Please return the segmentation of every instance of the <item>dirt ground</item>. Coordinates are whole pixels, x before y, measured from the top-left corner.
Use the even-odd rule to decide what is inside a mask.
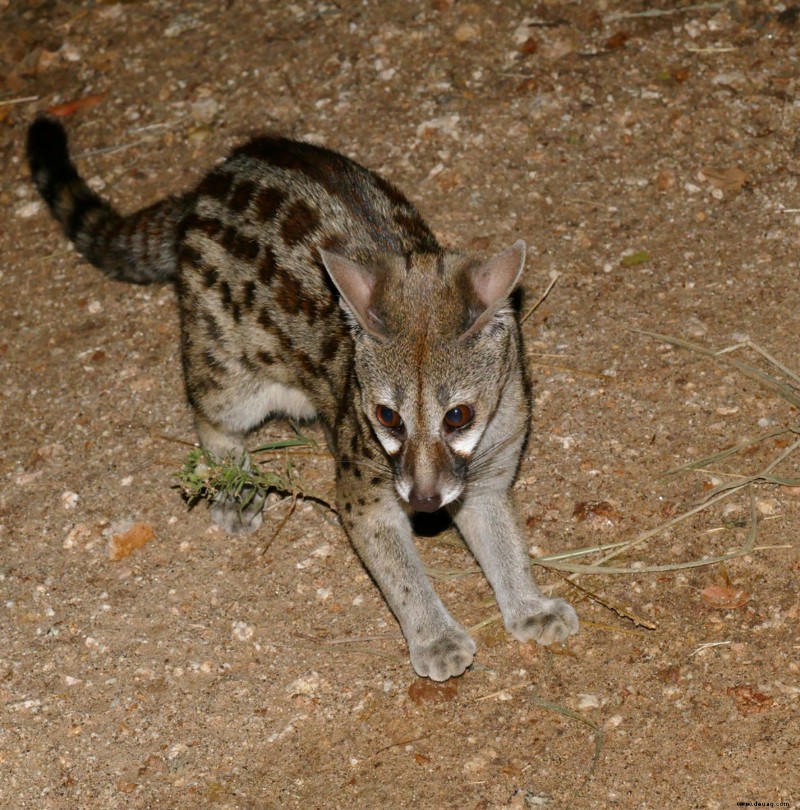
[[[800,692],[800,489],[785,484],[796,473],[795,435],[800,339],[798,256],[800,248],[800,6],[761,2],[491,2],[371,0],[205,2],[0,0],[0,152],[1,158],[0,391],[0,805],[4,808],[733,808],[747,801],[800,808],[798,696]],[[23,160],[24,130],[37,110],[60,108],[85,175],[126,212],[188,186],[236,143],[257,131],[276,129],[335,147],[389,177],[416,202],[444,243],[489,253],[524,237],[530,246],[523,311],[557,283],[523,326],[536,402],[530,443],[517,486],[533,557],[633,540],[700,503],[718,484],[741,484],[785,453],[768,482],[741,489],[606,562],[612,573],[534,567],[543,587],[576,603],[583,629],[561,649],[538,648],[513,642],[497,623],[490,588],[451,530],[418,541],[443,600],[477,638],[477,663],[464,676],[437,687],[414,677],[397,625],[330,512],[303,501],[275,536],[292,503],[276,499],[259,534],[229,538],[213,527],[204,505],[188,511],[174,483],[193,433],[180,375],[176,305],[171,287],[137,288],[104,280],[69,247],[34,196]],[[332,461],[323,450],[288,455],[309,489],[332,498]],[[783,372],[747,347],[715,359],[642,335],[645,329],[717,349],[752,340],[788,367]],[[663,480],[672,468],[769,433],[775,434],[699,471]],[[144,546],[109,552],[132,522]],[[781,388],[725,360],[744,361],[784,382]],[[555,564],[595,566],[603,555],[583,553]],[[291,435],[288,425],[274,423],[259,439]],[[745,548],[726,561],[697,564]]]

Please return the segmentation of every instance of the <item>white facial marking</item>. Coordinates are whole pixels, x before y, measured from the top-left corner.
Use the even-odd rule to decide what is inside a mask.
[[[389,455],[394,455],[400,450],[401,446],[400,440],[383,430],[376,431],[377,436],[383,447]]]
[[[470,455],[478,443],[482,435],[482,431],[471,429],[464,432],[453,435],[449,442],[449,444],[453,451],[461,455],[466,456]]]
[[[459,483],[452,483],[444,486],[441,493],[442,502],[441,505],[444,506],[450,503],[459,497],[463,490],[463,485]]]
[[[411,483],[403,480],[395,479],[395,484],[397,491],[400,496],[405,502],[409,502],[411,489]]]

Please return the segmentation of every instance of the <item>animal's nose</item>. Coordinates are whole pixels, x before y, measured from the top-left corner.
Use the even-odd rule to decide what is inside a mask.
[[[409,495],[409,502],[413,509],[417,511],[430,513],[434,512],[440,508],[442,503],[442,498],[440,493],[433,491],[419,490],[414,486]]]

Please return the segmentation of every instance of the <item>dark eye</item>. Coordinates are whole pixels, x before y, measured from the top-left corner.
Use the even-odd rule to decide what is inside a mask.
[[[474,417],[474,411],[472,407],[468,405],[460,405],[451,409],[445,414],[444,421],[445,426],[452,430],[462,429],[471,423]]]
[[[376,406],[376,417],[379,423],[385,427],[393,430],[397,430],[401,428],[403,424],[403,420],[397,412],[387,406],[381,405]]]

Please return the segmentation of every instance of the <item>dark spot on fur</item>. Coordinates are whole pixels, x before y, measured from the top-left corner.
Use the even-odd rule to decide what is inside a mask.
[[[227,373],[227,368],[213,353],[210,349],[203,352],[203,358],[209,369],[223,373]]]
[[[345,239],[338,235],[334,234],[325,237],[320,243],[320,247],[327,251],[340,254],[344,252],[346,244]],[[321,262],[318,251],[312,251],[312,260]]]
[[[358,505],[364,507],[366,504],[366,502],[364,498],[359,497],[357,500]]]
[[[281,309],[290,314],[297,314],[299,310],[301,297],[303,293],[299,283],[295,277],[287,272],[280,275],[275,293],[275,302]]]
[[[295,359],[296,361],[306,373],[312,377],[318,377],[318,370],[311,358],[306,352],[300,351],[295,351]]]
[[[325,339],[321,347],[321,352],[320,356],[323,363],[326,363],[333,359],[337,353],[339,345],[339,337],[336,335],[332,335]]]
[[[277,338],[280,344],[282,351],[286,354],[290,354],[294,352],[295,348],[291,335],[288,334],[273,323],[273,333]]]
[[[272,279],[275,274],[277,268],[277,264],[275,256],[271,248],[266,245],[258,270],[259,279],[266,287],[270,284]]]
[[[258,217],[261,222],[265,222],[274,218],[287,196],[281,190],[270,187],[266,187],[259,190],[255,198],[255,210]]]
[[[377,476],[374,476],[371,480],[370,482],[372,486],[376,486],[380,484],[381,482],[381,478]],[[375,502],[376,502],[380,499],[376,497]]]
[[[275,359],[273,355],[268,352],[264,350],[259,350],[256,355],[259,361],[264,365],[272,365],[275,363]]]
[[[188,217],[185,225],[186,231],[195,230],[200,231],[209,238],[214,238],[222,231],[222,225],[219,219],[203,217],[195,214]]]
[[[228,281],[222,281],[219,286],[222,304],[225,309],[230,309],[232,305],[232,294],[230,285]]]
[[[401,210],[395,213],[394,219],[398,226],[410,236],[417,245],[417,250],[424,251],[432,251],[436,250],[438,246],[432,236],[428,227],[417,212],[412,209],[410,210]]]
[[[218,274],[217,270],[213,267],[204,267],[202,272],[203,274],[203,281],[206,288],[210,288],[214,286],[214,285],[218,279]]]
[[[229,226],[225,228],[222,236],[221,243],[224,249],[235,258],[248,262],[252,261],[258,256],[259,248],[259,244],[257,240],[239,233],[235,228]]]
[[[350,502],[346,502],[344,507],[346,512],[350,513],[352,510],[352,505]]]
[[[377,187],[389,200],[395,206],[408,208],[410,205],[406,197],[399,189],[384,178],[378,175],[373,175],[374,181]]]
[[[243,211],[248,205],[252,197],[256,187],[252,181],[246,180],[239,183],[235,188],[228,202],[228,206],[232,211],[239,212]]]
[[[254,281],[250,280],[245,283],[242,288],[242,305],[247,312],[252,309],[255,300],[256,284]]]
[[[195,248],[184,244],[181,250],[181,260],[190,266],[197,268],[202,264],[202,256]]]
[[[371,460],[375,457],[373,453],[367,445],[365,445],[362,450],[362,454],[366,459]]]
[[[294,246],[309,236],[319,223],[319,214],[302,200],[295,201],[286,214],[282,224],[282,234],[284,239],[289,246]]]
[[[257,321],[264,329],[269,330],[273,326],[273,322],[269,310],[265,308],[262,308],[258,316]]]
[[[330,194],[339,194],[341,190],[341,182],[343,175],[352,174],[354,169],[368,175],[367,171],[336,152],[309,144],[275,136],[265,136],[253,140],[235,150],[234,155],[245,155],[267,163],[274,167],[302,173],[325,188]]]
[[[200,196],[209,196],[219,200],[225,200],[230,189],[231,183],[229,175],[227,173],[219,171],[214,171],[205,177],[198,186],[196,193]]]
[[[361,479],[362,478],[362,474],[360,469],[356,467],[353,470],[354,475],[357,479]]]
[[[351,461],[349,457],[345,455],[346,456],[342,456],[339,462],[339,465],[342,470],[349,470],[351,467]]]
[[[219,325],[214,317],[208,312],[203,312],[201,317],[204,323],[206,333],[209,339],[214,343],[220,342],[222,338],[222,333]]]
[[[241,365],[251,373],[256,374],[260,371],[259,367],[251,360],[246,351],[243,351],[240,356],[239,360]]]

